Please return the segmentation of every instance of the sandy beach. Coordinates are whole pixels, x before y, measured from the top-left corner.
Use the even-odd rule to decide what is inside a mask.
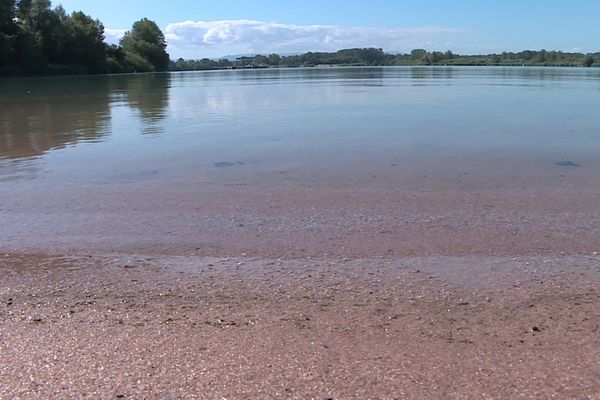
[[[0,398],[263,399],[422,399],[426,398],[479,399],[600,399],[600,226],[594,168],[566,169],[554,166],[510,182],[499,179],[483,182],[476,176],[445,180],[443,173],[429,180],[409,175],[370,177],[356,183],[323,179],[310,183],[310,176],[289,174],[293,181],[257,177],[238,185],[232,179],[215,182],[149,180],[101,185],[23,185],[3,194],[0,275]],[[461,176],[456,169],[447,175]]]
[[[0,398],[262,399],[266,398],[325,399],[521,398],[600,399],[600,256],[600,228],[594,170],[553,168],[523,176],[505,188],[501,178],[487,182],[452,171],[429,181],[406,174],[370,177],[356,183],[321,179],[311,182],[308,174],[270,182],[271,177],[247,179],[245,184],[163,180],[84,186],[27,186],[3,193],[0,283]]]
[[[139,256],[119,254],[54,256],[7,253],[0,258],[0,377],[0,398],[13,399],[51,398],[216,399],[273,398],[319,399],[530,398],[596,399],[600,397],[600,260],[599,256],[527,257],[440,257],[348,259],[290,259]]]

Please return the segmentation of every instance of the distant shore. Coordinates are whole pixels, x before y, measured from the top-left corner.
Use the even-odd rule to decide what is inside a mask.
[[[222,70],[238,70],[279,68],[375,67],[560,67],[569,68],[600,67],[600,53],[566,53],[554,51],[525,51],[517,53],[508,53],[484,55],[460,55],[449,52],[430,52],[418,49],[408,54],[398,54],[386,53],[379,49],[365,48],[367,49],[347,49],[332,53],[318,52],[309,52],[301,55],[285,56],[274,54],[267,56],[258,55],[250,56],[242,56],[234,60],[205,58],[196,60],[172,59],[164,72]],[[87,70],[77,67],[56,65],[40,73],[27,73],[14,66],[0,68],[0,77],[73,75],[86,74]],[[134,69],[123,69],[122,73],[133,73]]]

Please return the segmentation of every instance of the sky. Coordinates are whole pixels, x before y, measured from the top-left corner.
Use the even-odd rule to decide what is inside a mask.
[[[282,54],[301,53],[308,51],[330,51],[355,47],[377,47],[389,52],[408,52],[415,48],[473,54],[541,49],[584,52],[600,52],[600,1],[595,0],[312,0],[93,0],[53,0],[54,5],[62,4],[68,12],[80,10],[102,21],[106,29],[106,41],[115,44],[135,20],[146,17],[157,22],[166,36],[171,58],[216,58],[228,55],[278,53]]]

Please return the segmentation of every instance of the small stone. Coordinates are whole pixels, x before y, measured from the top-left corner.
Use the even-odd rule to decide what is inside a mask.
[[[565,161],[560,161],[556,163],[558,165],[564,167],[579,167],[580,165],[572,161],[564,160]]]
[[[224,161],[220,161],[222,162],[218,162],[214,163],[214,166],[218,168],[226,168],[235,166],[240,164],[232,162]]]

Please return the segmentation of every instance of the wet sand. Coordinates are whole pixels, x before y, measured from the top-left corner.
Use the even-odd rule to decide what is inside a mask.
[[[351,168],[318,169],[308,165],[279,171],[249,163],[204,174],[186,171],[184,175],[171,177],[158,174],[145,178],[119,179],[108,175],[105,181],[7,182],[0,199],[0,251],[91,252],[111,252],[205,256],[239,256],[243,254],[272,258],[337,257],[474,256],[497,256],[587,254],[600,250],[600,217],[599,208],[600,166],[594,159],[578,158],[581,167],[563,167],[556,164],[559,157],[532,161],[523,155],[505,166],[501,160],[490,162],[482,158],[466,161],[443,158],[437,161],[428,159],[401,167],[390,163],[365,167],[369,159],[361,159]]]
[[[449,398],[525,398],[594,399],[600,397],[600,260],[599,256],[529,257],[440,257],[345,259],[319,259],[211,258],[184,256],[80,255],[58,256],[7,254],[0,258],[0,377],[0,398],[197,398],[398,399]]]
[[[0,280],[0,398],[215,398],[380,399],[467,398],[600,398],[600,252],[599,177],[594,166],[566,168],[546,160],[543,168],[513,175],[507,170],[478,170],[477,175],[437,166],[432,177],[415,174],[415,167],[399,172],[391,165],[374,172],[351,170],[338,179],[307,170],[244,175],[244,168],[211,179],[190,177],[83,183],[7,183],[1,203]]]

